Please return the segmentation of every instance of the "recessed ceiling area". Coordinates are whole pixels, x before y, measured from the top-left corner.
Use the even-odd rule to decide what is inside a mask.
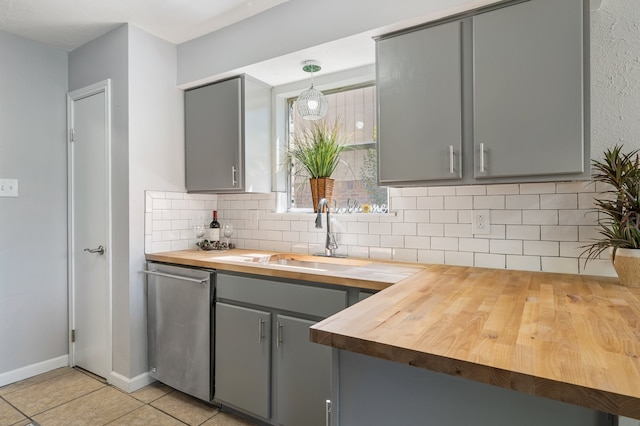
[[[108,32],[125,23],[130,23],[151,34],[175,44],[179,44],[248,18],[290,0],[82,0],[0,0],[0,30],[49,45],[63,50],[70,51]]]

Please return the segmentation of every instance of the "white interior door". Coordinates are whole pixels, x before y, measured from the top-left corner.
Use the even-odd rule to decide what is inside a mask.
[[[71,354],[73,364],[106,379],[111,369],[111,320],[110,257],[109,146],[109,85],[108,81],[69,94],[69,114],[70,140],[69,146],[70,240],[70,324],[72,331]]]

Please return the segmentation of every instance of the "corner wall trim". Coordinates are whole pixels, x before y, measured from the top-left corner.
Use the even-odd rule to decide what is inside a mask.
[[[54,358],[6,372],[0,374],[0,387],[50,371],[59,368],[69,366],[69,354]]]
[[[137,376],[130,379],[116,372],[112,371],[108,380],[109,384],[113,385],[126,392],[130,393],[150,384],[157,381],[151,377],[148,372],[143,373]]]

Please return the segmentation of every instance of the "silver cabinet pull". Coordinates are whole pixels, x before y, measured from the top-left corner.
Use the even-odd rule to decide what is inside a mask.
[[[480,143],[480,172],[485,172],[485,156],[484,143]]]
[[[325,426],[330,426],[331,419],[331,415],[332,407],[331,400],[326,400],[325,403],[325,411],[326,415],[325,422]]]
[[[235,187],[237,182],[236,177],[236,170],[235,166],[232,166],[232,186],[234,186]]]
[[[101,255],[104,255],[105,251],[105,247],[104,249],[103,245],[99,245],[98,248],[94,249],[86,248],[83,250],[86,252],[93,253],[97,253]]]
[[[263,342],[265,336],[264,331],[265,333],[264,325],[265,327],[265,323],[264,319],[260,318],[259,319],[258,329],[259,333],[259,340],[258,340],[260,344]]]
[[[450,145],[449,150],[449,173],[452,174],[454,173],[454,155],[455,157],[454,146],[452,145]]]
[[[281,347],[283,340],[283,335],[282,330],[283,332],[283,326],[282,324],[278,322],[277,325],[277,346],[278,348]]]
[[[170,274],[154,271],[144,270],[143,273],[150,275],[165,277],[185,281],[203,284],[209,282],[209,278],[198,279]]]

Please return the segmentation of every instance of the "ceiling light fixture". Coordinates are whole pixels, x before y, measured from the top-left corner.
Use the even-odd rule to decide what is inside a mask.
[[[314,88],[313,81],[313,73],[321,70],[320,64],[316,61],[308,60],[302,63],[302,70],[311,74],[311,87],[300,94],[296,101],[298,111],[302,118],[308,120],[317,120],[326,116],[328,109],[328,102],[325,96],[318,90]]]

